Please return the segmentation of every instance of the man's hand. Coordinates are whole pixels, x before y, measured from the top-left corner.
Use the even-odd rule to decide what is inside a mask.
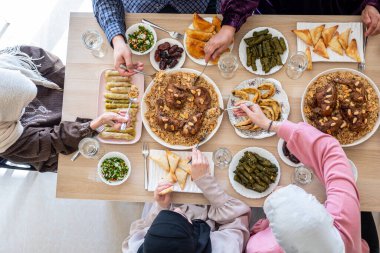
[[[205,52],[205,61],[207,62],[211,60],[215,60],[232,44],[234,40],[234,35],[236,30],[233,26],[224,25],[219,32],[210,39],[207,43],[204,50]]]
[[[368,4],[362,12],[362,15],[361,15],[363,23],[365,24],[367,29],[366,28],[365,36],[371,36],[375,35],[380,34],[380,15],[378,10],[374,7]]]
[[[132,61],[132,55],[131,51],[127,45],[125,41],[123,36],[119,35],[116,35],[112,40],[112,41],[114,48],[114,68],[123,76],[130,76],[134,74],[133,69],[136,69],[142,71],[143,69],[143,63],[139,62],[138,62],[134,64]],[[124,64],[129,69],[128,71],[121,68],[120,67],[121,64]]]
[[[159,193],[173,185],[172,183],[159,183],[154,193],[154,198],[157,203],[161,208],[166,209],[168,208],[171,202],[171,193],[168,193],[164,195],[160,195]]]

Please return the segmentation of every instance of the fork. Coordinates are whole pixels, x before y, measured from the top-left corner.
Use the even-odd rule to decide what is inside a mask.
[[[208,66],[208,62],[207,62],[201,73],[197,76],[193,84],[193,86],[195,86],[200,77],[204,72],[207,66]]]
[[[224,108],[219,107],[219,108],[222,114],[223,113],[226,111],[237,109],[239,109],[241,104],[238,106],[234,106],[226,108],[222,109]],[[246,101],[244,104],[248,107],[252,106],[254,103],[250,101]]]
[[[129,114],[132,103],[136,103],[138,99],[136,98],[129,98],[129,105],[127,109],[126,113],[124,117],[125,117],[128,121],[130,117]],[[123,122],[120,128],[123,132],[126,129],[127,125],[127,123]]]
[[[365,36],[365,34],[366,28],[365,28],[363,33],[364,35],[363,51],[363,61],[359,63],[358,64],[358,70],[361,72],[363,72],[365,69],[366,64],[365,61],[366,45],[367,47],[368,36]]]
[[[173,39],[183,39],[184,35],[181,34],[177,32],[173,31],[168,31],[165,29],[145,19],[142,19],[142,23],[147,24],[158,29],[168,33]]]
[[[149,148],[147,143],[143,143],[142,152],[142,154],[144,158],[144,187],[146,191],[148,188],[148,176],[147,163],[147,159],[149,155]]]
[[[139,74],[140,74],[151,77],[153,79],[154,79],[157,73],[157,72],[153,74],[148,74],[142,71],[141,71],[134,69],[133,70],[133,71]],[[125,70],[127,71],[129,70],[126,65],[122,64],[120,64],[119,68],[120,66],[120,68]]]

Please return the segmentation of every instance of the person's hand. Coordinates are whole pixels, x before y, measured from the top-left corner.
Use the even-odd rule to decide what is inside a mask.
[[[233,26],[224,25],[219,32],[210,39],[207,43],[204,49],[205,53],[205,61],[207,62],[211,60],[215,60],[232,44],[234,40],[234,35],[236,30]]]
[[[268,129],[271,120],[268,119],[262,111],[259,105],[257,104],[251,105],[253,106],[248,107],[243,103],[246,101],[242,101],[242,102],[239,109],[234,109],[234,114],[237,116],[247,116],[251,119],[252,123],[253,123],[263,129]],[[239,105],[239,104],[235,104],[238,105]]]
[[[370,36],[380,34],[380,16],[379,12],[375,7],[370,5],[366,5],[366,6],[362,12],[362,15],[361,15],[363,23],[365,24],[367,29],[366,28],[365,36]]]
[[[143,63],[139,62],[135,63],[133,63],[132,59],[132,55],[131,51],[127,45],[125,41],[123,36],[120,35],[116,35],[112,40],[112,41],[114,48],[114,68],[123,76],[130,76],[134,74],[133,69],[136,69],[142,71],[143,69]],[[129,70],[127,70],[120,68],[120,64],[124,64]]]
[[[193,148],[192,153],[192,159],[191,176],[193,180],[196,180],[208,174],[209,174],[209,164],[207,158],[197,149]]]
[[[120,129],[122,123],[128,123],[128,120],[124,117],[116,113],[112,112],[105,112],[97,118],[93,120],[90,124],[91,129],[95,130],[99,127],[106,124],[111,126],[113,129],[118,130]]]
[[[171,193],[168,193],[164,195],[160,195],[159,193],[168,188],[172,186],[173,184],[169,182],[164,182],[166,183],[159,183],[154,193],[154,198],[158,205],[163,208],[165,209],[168,208],[171,202]]]

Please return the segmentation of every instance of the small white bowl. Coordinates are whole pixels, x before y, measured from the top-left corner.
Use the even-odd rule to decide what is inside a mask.
[[[125,35],[126,37],[128,46],[133,54],[136,55],[145,55],[152,51],[156,44],[157,40],[157,35],[154,29],[149,25],[142,23],[136,23],[128,28]],[[154,39],[153,44],[151,47],[151,48],[144,52],[139,52],[132,49],[129,45],[129,37],[128,35],[133,33],[139,29],[139,26],[142,26],[148,30],[153,34]]]
[[[108,185],[115,186],[119,185],[125,182],[129,177],[131,173],[131,167],[130,162],[127,156],[119,152],[110,152],[106,154],[99,160],[98,165],[97,171],[99,176],[102,181],[103,182]],[[121,158],[125,162],[129,169],[127,175],[122,180],[111,182],[105,179],[101,171],[101,166],[104,160],[108,158],[112,158],[113,157]]]
[[[150,53],[150,61],[152,66],[158,71],[160,71],[159,64],[160,63],[156,62],[154,57],[155,55],[156,49],[157,51],[158,46],[166,42],[169,42],[171,46],[176,45],[181,48],[184,49],[184,47],[181,42],[180,42],[177,40],[169,38],[166,38],[159,40],[154,47],[154,48]],[[183,51],[182,54],[181,58],[178,59],[178,61],[177,65],[173,68],[166,68],[169,69],[180,69],[183,65],[185,61],[186,55],[185,51],[184,53]]]

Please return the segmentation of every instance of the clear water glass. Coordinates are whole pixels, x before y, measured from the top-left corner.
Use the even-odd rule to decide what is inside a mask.
[[[298,166],[300,167],[296,167],[293,176],[293,183],[302,185],[306,185],[311,183],[313,178],[313,175],[312,171],[304,166]]]
[[[287,63],[286,68],[286,72],[287,76],[291,79],[299,79],[302,75],[305,70],[306,70],[308,63],[307,57],[305,53],[299,51],[293,55],[292,55]]]
[[[217,168],[222,169],[227,168],[231,162],[232,158],[232,153],[226,148],[219,148],[213,152],[213,158],[214,164]]]
[[[236,56],[229,52],[225,52],[227,53],[222,54],[218,62],[218,67],[220,71],[222,77],[228,79],[232,78],[235,74],[238,67],[238,60]]]
[[[105,56],[107,49],[106,45],[100,33],[95,30],[88,30],[82,34],[82,41],[84,45],[87,49],[91,50],[92,55],[98,58],[101,58]]]
[[[104,154],[104,150],[102,149],[100,144],[98,140],[94,138],[85,138],[81,140],[78,146],[78,151],[79,149],[80,154],[86,158],[93,159],[100,159]]]

